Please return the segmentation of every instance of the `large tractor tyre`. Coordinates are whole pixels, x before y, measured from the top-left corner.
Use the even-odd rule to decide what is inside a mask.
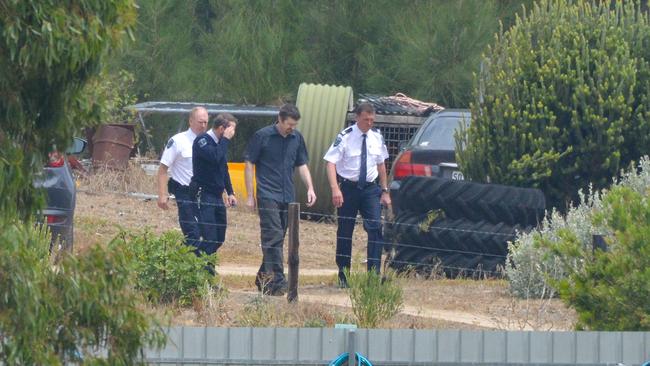
[[[529,228],[522,228],[518,226],[509,226],[503,223],[493,224],[485,221],[473,222],[463,219],[454,220],[448,219],[440,219],[432,222],[429,226],[426,234],[427,238],[422,240],[429,247],[442,249],[451,252],[455,251],[460,252],[490,255],[505,256],[507,253],[507,243],[514,240],[517,231],[525,231]]]
[[[452,256],[444,256],[440,258],[447,277],[455,278],[458,277],[478,279],[486,278],[496,278],[503,277],[503,269],[505,265],[505,258],[488,257],[479,255],[454,255]]]
[[[452,278],[471,278],[475,279],[492,278],[496,278],[503,277],[503,270],[505,263],[505,258],[500,258],[477,255],[467,255],[455,254],[453,255],[440,257],[442,267],[447,277]]]
[[[462,220],[450,220],[433,223],[429,229],[429,238],[431,242],[439,243],[435,245],[442,248],[459,250],[470,253],[475,253],[489,255],[507,256],[507,244],[515,239],[517,231],[526,231],[530,228],[523,228],[516,226],[509,226],[503,223],[497,224],[492,224],[486,221],[474,222]]]
[[[440,267],[440,261],[436,252],[430,249],[422,248],[412,248],[402,247],[397,250],[394,256],[389,259],[388,266],[399,273],[406,274],[417,274],[428,278],[433,274],[434,269]]]
[[[394,246],[400,246],[401,244],[408,243],[411,245],[421,246],[420,242],[423,237],[421,233],[421,222],[428,216],[425,214],[408,211],[402,211],[395,219],[391,226],[391,235],[390,240],[386,240],[386,242]]]
[[[487,221],[494,224],[502,222],[509,225],[535,226],[544,217],[545,199],[541,190],[491,184],[484,184],[465,181],[459,181],[429,177],[419,177],[413,176],[405,179],[399,191],[399,198],[400,210],[405,210],[424,213],[433,210],[442,210],[449,219],[458,219],[465,218],[471,221]]]
[[[497,276],[497,267],[504,265],[506,259],[508,242],[513,241],[517,230],[523,231],[523,228],[509,226],[502,223],[494,224],[483,221],[477,223],[462,219],[454,220],[443,218],[436,219],[429,223],[429,215],[410,212],[403,212],[396,218],[395,225],[397,237],[392,243],[394,254],[391,266],[399,271],[405,271],[410,268],[420,274],[424,274],[436,267],[432,265],[439,259],[441,267],[448,277],[455,277],[462,276],[466,277]]]

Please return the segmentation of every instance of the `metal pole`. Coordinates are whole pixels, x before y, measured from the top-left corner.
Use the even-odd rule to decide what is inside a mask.
[[[348,366],[355,366],[356,364],[356,347],[355,343],[356,333],[356,329],[349,329],[348,332],[347,346],[348,358]]]
[[[299,229],[300,207],[300,203],[290,203],[288,206],[288,230],[289,234],[288,243],[288,284],[289,286],[287,296],[288,302],[294,302],[298,300],[298,283],[299,261]]]
[[[153,152],[154,150],[153,146],[146,128],[145,122],[143,118],[142,113],[139,112],[137,113],[138,119],[142,127],[142,133],[144,134],[147,145],[147,152]]]

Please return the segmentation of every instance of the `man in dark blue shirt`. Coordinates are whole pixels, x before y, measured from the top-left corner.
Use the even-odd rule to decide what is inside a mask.
[[[255,198],[253,194],[253,172],[254,168],[257,181],[256,195],[260,221],[263,261],[257,275],[255,283],[262,293],[272,295],[283,295],[287,289],[287,283],[283,269],[283,245],[287,227],[287,204],[294,201],[294,188],[293,175],[296,167],[307,189],[307,207],[312,206],[316,200],[308,165],[308,156],[303,137],[296,129],[300,114],[295,105],[285,104],[280,109],[276,124],[259,129],[250,140],[245,153],[245,178],[248,197],[246,206],[255,208]]]
[[[192,151],[193,175],[190,186],[195,193],[199,212],[199,224],[202,238],[197,251],[206,253],[210,255],[216,252],[223,243],[225,239],[227,221],[226,212],[226,206],[236,205],[236,199],[234,195],[227,164],[227,153],[230,140],[234,136],[237,120],[230,114],[224,113],[216,116],[212,123],[212,128],[207,132],[197,136],[194,142]],[[224,203],[223,195],[224,189],[228,196]],[[213,268],[208,268],[209,272],[213,272]]]

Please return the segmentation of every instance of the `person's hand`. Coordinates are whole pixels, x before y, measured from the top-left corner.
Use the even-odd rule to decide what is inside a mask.
[[[231,125],[224,130],[223,137],[225,137],[227,139],[231,139],[235,134],[235,126],[231,124]]]
[[[343,196],[341,191],[339,187],[337,187],[332,189],[332,201],[333,205],[337,208],[341,207],[343,203]]]
[[[226,199],[226,206],[229,207],[233,207],[237,205],[237,200],[235,195],[233,193],[232,195],[228,195],[228,196]]]
[[[306,206],[309,207],[313,206],[315,203],[317,198],[313,189],[309,189],[307,192],[307,201]]]
[[[380,204],[381,204],[388,208],[389,207],[390,207],[392,203],[391,201],[390,194],[387,192],[382,192],[380,200]]]
[[[168,196],[159,196],[158,199],[157,203],[158,207],[164,210],[165,210],[169,209],[168,202]]]
[[[255,209],[255,200],[253,196],[251,195],[249,195],[247,199],[246,206],[250,209]]]

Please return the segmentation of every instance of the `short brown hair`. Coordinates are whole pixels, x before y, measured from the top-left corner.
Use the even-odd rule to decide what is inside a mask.
[[[364,112],[370,113],[374,114],[375,112],[374,106],[370,103],[366,102],[362,102],[355,107],[354,112],[357,116]]]
[[[282,106],[279,111],[279,117],[281,121],[285,121],[287,118],[291,118],[297,121],[301,118],[301,117],[300,113],[298,109],[295,105],[288,103]]]
[[[217,128],[222,126],[225,127],[223,128],[228,127],[229,122],[232,122],[237,123],[237,120],[232,114],[228,113],[220,113],[214,118],[212,122],[212,126],[213,128]]]

